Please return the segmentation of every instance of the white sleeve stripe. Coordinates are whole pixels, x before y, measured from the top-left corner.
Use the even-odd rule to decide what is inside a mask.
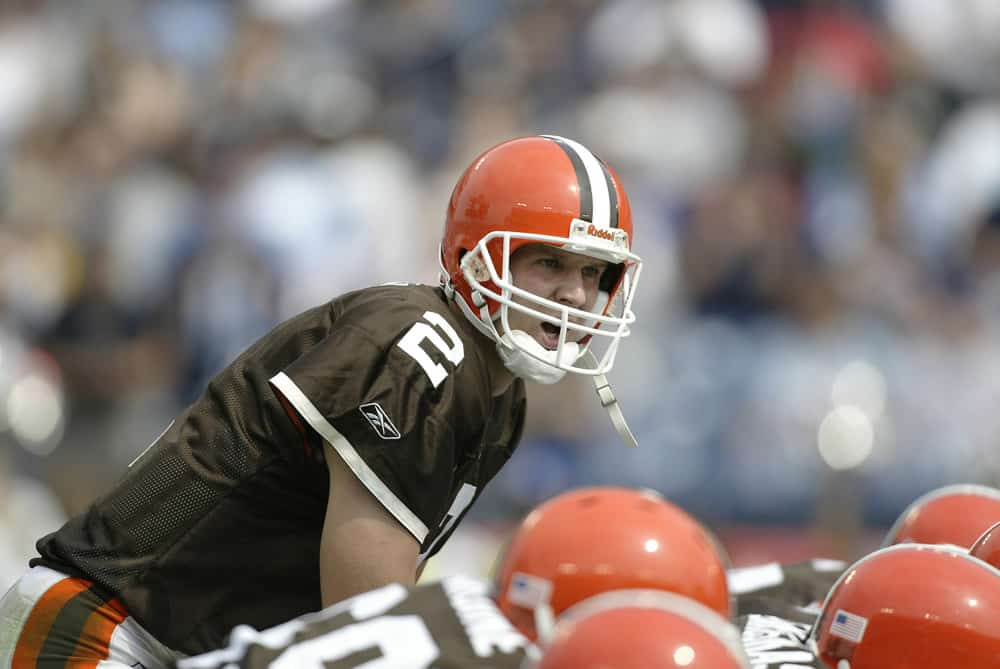
[[[363,460],[350,442],[331,425],[306,396],[284,372],[280,372],[270,379],[271,384],[280,391],[300,414],[336,451],[361,482],[398,521],[422,544],[428,533],[428,528],[392,491]]]

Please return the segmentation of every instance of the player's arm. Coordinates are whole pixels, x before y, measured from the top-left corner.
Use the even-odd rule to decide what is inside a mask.
[[[420,547],[416,539],[364,485],[348,467],[331,445],[325,444],[326,459],[330,478],[330,489],[320,549],[320,570],[322,601],[324,607],[354,595],[395,582],[409,586],[415,583],[417,559]]]

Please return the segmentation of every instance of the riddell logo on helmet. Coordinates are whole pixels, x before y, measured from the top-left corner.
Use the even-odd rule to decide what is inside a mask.
[[[587,229],[587,235],[594,236],[607,241],[614,241],[615,237],[614,233],[612,231],[596,227],[592,222]]]

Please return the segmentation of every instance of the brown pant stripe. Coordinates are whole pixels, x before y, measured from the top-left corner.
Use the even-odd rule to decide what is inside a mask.
[[[12,666],[21,669],[29,669],[36,666],[40,653],[55,620],[67,602],[90,587],[91,583],[83,579],[69,578],[60,581],[47,590],[32,609],[18,639],[17,646],[12,659]]]
[[[90,581],[76,578],[67,578],[50,588],[34,607],[22,631],[14,657],[13,666],[26,669],[96,669],[98,663],[108,657],[111,638],[118,625],[128,617],[128,613],[117,599],[112,599]]]
[[[84,625],[80,640],[74,652],[74,661],[67,664],[67,669],[96,669],[99,662],[109,656],[111,638],[116,628],[128,617],[128,613],[117,599],[111,599],[91,614]]]

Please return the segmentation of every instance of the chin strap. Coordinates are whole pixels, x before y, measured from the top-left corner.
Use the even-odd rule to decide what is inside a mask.
[[[610,419],[625,446],[633,448],[639,445],[627,424],[626,420],[615,395],[605,374],[603,374],[593,375],[595,388],[602,405],[607,411]],[[587,353],[596,368],[598,362],[593,352],[588,349]]]

